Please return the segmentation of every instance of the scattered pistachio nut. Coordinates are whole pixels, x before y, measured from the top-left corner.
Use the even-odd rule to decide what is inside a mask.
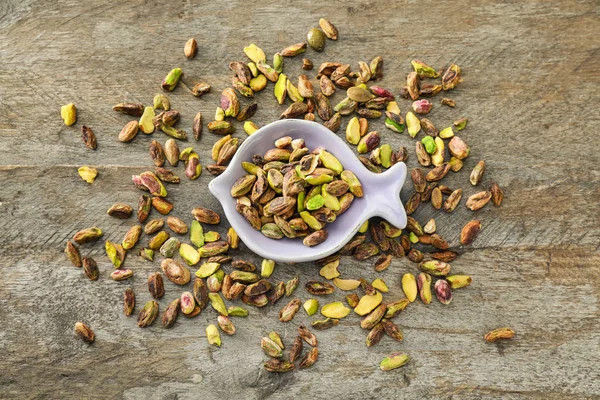
[[[302,304],[300,300],[298,299],[293,299],[280,311],[279,316],[279,320],[282,322],[287,322],[291,321],[299,309]]]
[[[470,177],[470,183],[474,186],[478,186],[481,181],[483,177],[484,171],[485,173],[485,161],[481,159],[476,165],[472,171]]]
[[[493,183],[489,190],[489,191],[492,195],[491,199],[492,203],[495,207],[499,207],[502,203],[504,195],[503,191],[499,186],[497,183]]]
[[[206,331],[207,339],[209,344],[218,346],[219,348],[221,345],[221,340],[219,332],[217,328],[214,324],[211,324],[206,327]]]
[[[88,127],[84,125],[81,129],[82,133],[82,139],[86,147],[90,149],[95,150],[97,147],[97,141],[94,133],[91,128]]]
[[[325,35],[328,38],[332,40],[337,40],[338,38],[338,31],[336,27],[329,21],[325,19],[321,18],[319,21],[319,25]]]
[[[96,168],[85,166],[81,166],[83,167],[78,168],[78,172],[81,178],[85,181],[90,184],[92,184],[97,176],[98,173]]]
[[[144,109],[144,105],[137,103],[120,103],[113,106],[113,110],[116,111],[120,112],[124,114],[133,116],[137,117],[141,117],[143,113]]]
[[[311,316],[315,314],[318,311],[319,307],[319,303],[317,299],[309,299],[304,302],[303,307],[308,315]]]
[[[191,276],[189,270],[180,263],[180,262],[170,258],[167,258],[161,262],[161,268],[166,277],[172,282],[178,285],[182,286],[186,284],[190,281]]]
[[[467,223],[461,230],[460,239],[461,244],[468,245],[472,244],[475,239],[479,233],[481,229],[481,222],[477,220],[472,220]]]
[[[306,58],[303,58],[302,69],[307,70],[311,70],[313,69],[313,65],[312,61]]]
[[[272,372],[285,373],[294,370],[295,366],[293,362],[286,361],[274,359],[270,359],[264,363],[264,367],[267,371]]]
[[[124,314],[125,316],[129,316],[133,313],[135,306],[135,294],[132,288],[127,288],[124,293],[124,299],[123,308]]]
[[[450,273],[451,267],[448,263],[438,260],[428,260],[420,263],[419,268],[420,270],[434,276],[445,276]]]
[[[343,303],[338,301],[324,305],[321,309],[321,314],[325,317],[338,320],[347,316],[351,310],[343,305]]]
[[[68,104],[61,107],[61,116],[66,126],[70,126],[72,125],[76,122],[77,118],[77,111],[75,106],[72,102]]]
[[[138,123],[138,127],[142,132],[146,134],[150,134],[154,132],[155,128],[153,121],[155,117],[154,107],[145,107],[144,111]]]
[[[181,68],[173,68],[167,75],[163,80],[161,86],[163,90],[168,91],[173,91],[177,85],[182,74],[182,72]]]
[[[403,366],[409,362],[410,358],[407,354],[401,353],[394,353],[389,356],[383,359],[380,363],[380,369],[383,371],[389,371]]]
[[[412,112],[408,112],[406,115],[406,124],[409,135],[414,138],[418,133],[421,129],[421,124],[419,118],[415,116]]]
[[[312,327],[317,330],[324,330],[329,329],[339,324],[339,319],[327,318],[325,320],[321,320],[313,321],[311,324]]]
[[[82,262],[80,254],[77,248],[69,241],[68,240],[65,250],[67,257],[75,267],[82,267]]]
[[[417,282],[413,274],[409,273],[405,273],[402,278],[402,288],[407,298],[412,303],[416,298],[418,291]]]
[[[515,333],[513,329],[506,327],[502,328],[499,328],[491,331],[484,335],[484,341],[492,343],[498,340],[505,339],[510,339],[514,337]]]
[[[270,277],[273,272],[275,266],[275,262],[272,260],[267,259],[263,259],[262,263],[261,264],[261,276],[265,278],[266,278]]]
[[[436,296],[439,302],[445,305],[449,304],[452,300],[452,294],[450,286],[446,280],[440,279],[435,283],[434,288]]]
[[[93,259],[89,257],[83,257],[82,260],[82,265],[84,274],[91,280],[94,281],[98,279],[99,275],[99,270],[97,264],[94,259]]]
[[[394,317],[399,313],[405,309],[410,303],[411,302],[407,299],[402,299],[395,302],[391,303],[388,304],[386,313],[384,317],[386,319],[390,319]]]
[[[375,291],[375,293],[371,295],[369,294],[364,295],[360,300],[358,304],[354,309],[354,312],[359,315],[363,316],[369,313],[377,307],[381,303],[383,298],[380,292]]]
[[[103,233],[101,229],[96,227],[87,228],[79,231],[73,236],[73,241],[79,244],[89,243],[98,239],[102,237]]]
[[[458,83],[462,82],[461,74],[461,70],[459,66],[455,64],[451,64],[442,75],[442,87],[444,91],[454,89]]]
[[[89,344],[93,343],[95,339],[95,334],[91,328],[89,326],[82,322],[76,322],[74,328],[74,334],[78,337],[85,342]]]
[[[457,131],[459,131],[465,128],[468,122],[468,119],[466,118],[462,118],[453,122],[453,126],[455,127]]]
[[[153,300],[146,302],[143,308],[138,315],[138,322],[137,320],[138,327],[143,328],[150,326],[155,320],[158,315],[159,310],[159,306],[157,302]]]
[[[184,47],[184,55],[189,59],[191,59],[195,57],[198,49],[196,40],[194,38],[190,38],[186,43]]]
[[[488,191],[483,191],[474,194],[467,199],[466,203],[466,207],[471,210],[474,211],[478,210],[485,206],[492,198],[492,194]]]
[[[411,61],[411,65],[413,66],[414,70],[419,76],[421,78],[438,78],[440,74],[432,67],[420,60],[415,59]]]
[[[325,43],[326,37],[324,32],[317,28],[313,28],[308,31],[307,37],[307,42],[311,48],[312,48],[316,51],[320,52],[324,50]]]

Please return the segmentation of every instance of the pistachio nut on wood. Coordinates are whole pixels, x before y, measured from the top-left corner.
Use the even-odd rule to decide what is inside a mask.
[[[125,316],[129,316],[133,313],[135,306],[135,294],[132,288],[127,288],[124,293],[123,304],[123,308],[124,314]]]
[[[76,322],[76,323],[74,327],[74,331],[75,335],[85,342],[89,344],[93,343],[95,339],[95,335],[93,331],[89,326],[82,322]]]
[[[302,348],[305,346],[302,343],[302,339],[300,336],[296,336],[295,340],[294,338],[294,343],[292,343],[292,348],[291,346],[290,351],[289,358],[292,363],[293,362],[299,357],[302,352]]]
[[[472,220],[467,223],[461,230],[460,239],[461,244],[468,245],[472,244],[475,239],[479,233],[481,229],[481,222],[477,220]]]
[[[514,337],[515,333],[513,329],[506,327],[502,328],[499,328],[491,331],[484,335],[484,341],[492,343],[498,340],[505,339],[510,339]]]

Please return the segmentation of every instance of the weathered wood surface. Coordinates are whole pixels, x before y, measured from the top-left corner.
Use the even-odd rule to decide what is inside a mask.
[[[597,1],[451,2],[327,2],[311,5],[301,2],[221,2],[155,1],[109,2],[5,0],[0,3],[0,365],[0,398],[325,398],[597,398],[600,391],[600,219],[599,92],[598,5]],[[438,67],[453,61],[463,67],[465,82],[448,96],[458,101],[456,110],[440,106],[437,97],[431,119],[440,127],[463,115],[471,119],[462,135],[473,149],[462,173],[450,175],[447,185],[473,193],[466,177],[477,161],[485,158],[488,168],[483,187],[496,180],[505,190],[506,200],[502,208],[487,207],[474,215],[462,206],[450,216],[423,205],[415,215],[420,222],[435,216],[441,234],[456,247],[460,227],[475,215],[484,223],[482,234],[453,265],[453,270],[474,276],[471,287],[457,291],[450,306],[413,304],[398,320],[406,337],[400,345],[387,338],[373,348],[364,347],[365,333],[352,315],[335,328],[318,334],[321,357],[312,369],[281,375],[266,373],[262,367],[264,356],[258,345],[261,336],[275,328],[290,344],[298,324],[310,322],[302,311],[290,324],[277,321],[280,306],[251,311],[251,318],[234,320],[239,331],[218,349],[207,344],[203,328],[217,316],[209,309],[193,320],[180,317],[174,329],[137,329],[135,318],[122,316],[122,292],[129,285],[136,290],[139,304],[149,300],[145,277],[159,266],[129,257],[127,264],[137,274],[131,281],[116,283],[106,278],[111,270],[100,243],[82,249],[100,262],[101,280],[92,283],[63,258],[64,243],[80,228],[97,224],[106,231],[106,239],[118,241],[133,222],[110,219],[105,212],[115,201],[135,204],[139,195],[129,177],[151,166],[146,147],[152,139],[141,134],[129,145],[115,140],[127,117],[110,111],[113,104],[123,101],[150,103],[162,78],[173,66],[181,66],[186,74],[201,76],[213,85],[213,93],[197,100],[181,85],[171,96],[174,107],[183,113],[182,126],[190,131],[193,115],[199,110],[210,120],[222,89],[228,84],[227,62],[244,58],[241,48],[253,41],[270,54],[301,40],[323,15],[339,27],[340,41],[328,42],[324,53],[307,52],[316,65],[329,59],[356,64],[382,54],[385,60],[385,77],[380,84],[397,92],[413,57],[421,58]],[[400,275],[417,269],[407,259],[397,259],[384,273],[373,272],[372,263],[344,259],[340,269],[345,277],[383,277],[392,289],[385,299],[400,299]],[[205,188],[211,177],[205,172],[198,181],[168,187],[175,202],[175,214],[189,221],[191,208],[200,205],[219,208]],[[276,119],[284,107],[275,105],[270,87],[258,96],[260,110],[253,119],[261,125]],[[302,284],[319,275],[315,265],[278,265],[273,280],[286,280],[299,272]],[[382,358],[395,350],[409,353],[414,359],[402,369],[385,374],[376,367]],[[513,327],[518,335],[508,343],[488,344],[481,339],[486,331],[503,326]],[[89,347],[71,336],[76,320],[86,321],[96,332],[96,342]],[[389,132],[380,120],[372,125],[383,133],[383,141],[412,149],[415,143],[406,135]],[[57,111],[69,101],[77,104],[80,118],[74,127],[64,127]],[[98,152],[85,150],[78,131],[83,124],[92,127],[98,136]],[[76,169],[84,164],[97,166],[101,174],[92,186],[80,181]],[[192,143],[206,165],[215,137],[206,131],[200,143]],[[181,50],[188,37],[199,39],[198,58],[186,61]],[[167,282],[161,310],[182,290]],[[293,76],[300,73],[300,59],[286,59],[286,72]],[[402,100],[399,105],[405,113],[411,103]],[[228,227],[225,221],[216,229],[223,234]],[[296,295],[305,300],[308,294],[300,288]],[[417,164],[411,150],[409,169]],[[243,249],[241,255],[260,261]]]

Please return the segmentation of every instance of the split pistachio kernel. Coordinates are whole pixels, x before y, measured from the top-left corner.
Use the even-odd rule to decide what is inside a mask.
[[[274,270],[275,265],[275,261],[267,259],[263,259],[262,263],[261,264],[261,276],[265,278],[267,278],[271,276]]]
[[[305,301],[303,305],[303,307],[305,310],[308,316],[311,316],[317,313],[319,307],[319,303],[317,299],[310,299],[306,301]]]
[[[418,291],[416,279],[414,275],[410,273],[406,273],[402,278],[402,288],[407,298],[410,302],[414,302],[417,296]]]
[[[254,122],[250,121],[246,121],[243,126],[245,133],[249,136],[256,132],[259,129]]]
[[[207,262],[203,264],[202,264],[198,270],[196,271],[195,275],[200,278],[207,278],[216,272],[220,268],[220,264],[215,262]]]
[[[339,319],[343,318],[347,316],[351,310],[343,305],[343,303],[338,301],[324,305],[321,309],[321,313],[324,317],[335,319]]]
[[[406,116],[406,124],[408,131],[409,135],[413,138],[416,137],[416,136],[421,129],[421,124],[419,119],[416,115],[411,112],[408,112]]]
[[[219,332],[215,324],[211,324],[206,327],[206,331],[207,339],[209,344],[215,345],[220,347],[221,345],[221,340]]]
[[[326,264],[322,267],[320,271],[320,275],[324,277],[326,279],[333,279],[339,277],[340,275],[339,271],[337,269],[339,266],[339,258],[337,259],[332,261]]]
[[[353,117],[349,122],[347,127],[346,130],[346,140],[351,144],[355,145],[359,142],[361,137],[360,132],[360,126],[359,121],[357,117]]]
[[[377,307],[383,300],[382,294],[375,290],[375,294],[370,295],[368,294],[362,297],[359,301],[358,305],[354,309],[355,313],[359,315],[363,316],[369,313]]]
[[[243,49],[245,54],[256,64],[266,61],[266,56],[263,50],[254,44],[250,44],[250,45],[246,47]]]
[[[380,364],[380,369],[384,371],[389,371],[403,366],[410,361],[410,357],[408,355],[401,353],[395,353],[383,359]]]
[[[389,290],[388,286],[386,284],[382,279],[378,278],[371,283],[371,284],[373,287],[383,293],[387,293]]]
[[[146,134],[150,134],[154,132],[155,127],[153,121],[155,116],[154,107],[145,107],[144,111],[139,121],[139,129]]]

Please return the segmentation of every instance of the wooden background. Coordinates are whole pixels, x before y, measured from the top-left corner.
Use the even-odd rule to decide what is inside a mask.
[[[292,398],[528,398],[551,399],[598,398],[600,391],[600,238],[599,101],[600,65],[598,1],[377,1],[279,2],[107,1],[3,0],[0,5],[0,395],[5,398]],[[467,175],[478,160],[485,159],[488,167],[482,187],[497,180],[507,197],[501,209],[488,206],[476,214],[484,226],[480,237],[453,264],[453,270],[473,276],[471,287],[457,291],[451,305],[413,303],[397,320],[406,336],[401,345],[387,338],[374,348],[366,348],[356,315],[343,320],[337,328],[318,333],[321,355],[314,368],[281,375],[264,372],[259,338],[275,328],[289,345],[299,324],[310,322],[302,310],[290,324],[276,320],[283,301],[266,309],[251,309],[250,319],[234,318],[238,334],[223,338],[222,348],[207,345],[204,329],[217,318],[210,308],[191,320],[180,317],[174,329],[164,330],[158,322],[144,331],[122,313],[122,293],[127,286],[136,289],[139,306],[149,299],[145,277],[160,266],[130,256],[125,264],[136,271],[132,281],[114,282],[107,278],[112,269],[99,242],[81,249],[98,260],[102,279],[91,283],[63,257],[65,243],[80,228],[96,225],[105,230],[105,239],[119,241],[134,219],[123,221],[106,216],[106,209],[115,202],[137,203],[139,195],[129,177],[151,167],[147,149],[152,138],[141,134],[130,145],[116,141],[119,130],[131,118],[111,111],[112,105],[126,100],[150,104],[163,76],[172,68],[180,65],[188,76],[201,76],[214,87],[212,92],[199,100],[180,85],[170,96],[173,107],[183,114],[181,126],[190,131],[192,118],[200,110],[210,121],[222,90],[229,84],[228,61],[245,60],[242,47],[254,41],[270,56],[287,45],[302,41],[321,16],[330,19],[340,30],[340,41],[328,41],[324,53],[306,52],[317,66],[324,61],[343,61],[357,69],[358,61],[383,55],[385,77],[379,83],[397,93],[414,57],[439,67],[454,61],[464,70],[464,83],[448,95],[458,103],[455,109],[440,106],[437,96],[431,118],[439,127],[465,115],[471,122],[461,134],[473,150],[462,171],[447,178],[447,184],[473,194]],[[397,258],[386,272],[374,273],[371,261],[359,263],[345,257],[340,267],[343,277],[382,277],[392,288],[385,301],[401,299],[400,278],[405,271],[417,272],[414,263]],[[189,222],[193,206],[219,207],[206,188],[211,176],[205,171],[199,180],[169,187],[177,215]],[[463,205],[449,216],[422,205],[415,216],[421,222],[435,216],[440,232],[456,247],[460,227],[475,215]],[[286,280],[299,272],[302,281],[296,296],[306,299],[303,283],[318,276],[318,267],[311,265],[278,265],[272,280]],[[274,103],[271,85],[257,97],[260,109],[253,120],[262,125],[276,119],[284,107]],[[411,149],[408,168],[416,166],[413,139],[385,129],[381,120],[371,125],[382,132],[384,142]],[[413,360],[404,368],[387,374],[378,369],[379,360],[395,350],[409,353]],[[489,345],[482,340],[483,333],[501,326],[512,326],[518,335],[511,341]],[[91,347],[72,337],[74,321],[86,321],[96,331],[96,341]],[[65,128],[59,115],[60,106],[73,101],[79,109],[77,125]],[[200,143],[191,142],[206,165],[216,137],[206,131]],[[98,134],[98,151],[84,149],[79,130],[84,123]],[[100,176],[91,186],[76,175],[80,165],[96,165]],[[183,58],[183,45],[190,36],[199,40],[198,58],[190,61]],[[292,77],[300,74],[301,57],[286,60],[285,72]],[[161,310],[182,291],[167,281]],[[411,103],[402,99],[399,106],[405,114]],[[243,249],[238,255],[261,261]],[[411,192],[407,186],[401,195],[405,201]],[[225,221],[217,229],[223,234],[228,227]],[[236,137],[244,138],[240,123]],[[152,135],[164,143],[164,134]],[[342,299],[340,291],[330,298]]]

